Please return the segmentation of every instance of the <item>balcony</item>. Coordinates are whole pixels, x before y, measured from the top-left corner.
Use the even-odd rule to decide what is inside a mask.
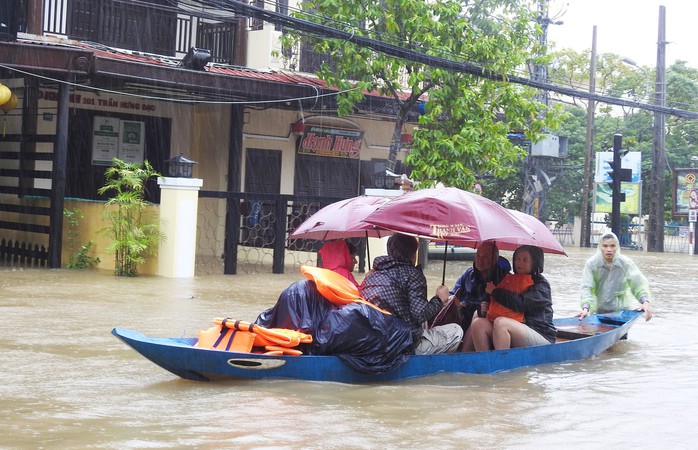
[[[42,30],[44,35],[52,35],[80,41],[91,41],[111,47],[175,57],[182,57],[190,47],[198,47],[210,49],[213,63],[236,64],[235,46],[237,19],[231,16],[229,21],[222,21],[216,15],[201,11],[189,11],[168,0],[131,1],[127,0],[44,0]],[[19,31],[26,31],[28,4],[32,0],[19,0]]]

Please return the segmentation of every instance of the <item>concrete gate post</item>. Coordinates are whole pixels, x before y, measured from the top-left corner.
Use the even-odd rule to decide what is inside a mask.
[[[171,278],[184,278],[193,277],[195,272],[195,261],[198,203],[198,192],[203,184],[203,179],[189,178],[160,177],[157,182],[161,189],[160,216],[160,230],[165,234],[165,240],[160,242],[158,257],[158,275]]]

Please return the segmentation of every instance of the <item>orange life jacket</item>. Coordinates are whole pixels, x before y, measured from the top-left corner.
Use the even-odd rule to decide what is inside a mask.
[[[340,306],[356,302],[368,305],[385,314],[390,315],[390,313],[367,301],[361,297],[358,289],[350,280],[331,270],[323,268],[302,265],[300,270],[303,275],[315,282],[317,288],[321,295],[329,301]]]
[[[277,328],[267,328],[247,322],[226,318],[215,318],[212,322],[214,326],[206,330],[199,331],[198,340],[195,346],[199,347],[239,352],[251,352],[254,347],[262,347],[273,354],[301,355],[302,351],[292,348],[302,344],[312,344],[312,335],[293,330]]]
[[[495,288],[501,288],[511,292],[521,294],[534,285],[534,283],[530,274],[507,274]],[[515,311],[498,303],[492,296],[491,298],[487,313],[487,318],[491,321],[498,317],[507,317],[522,323],[524,322],[524,313],[522,312]]]

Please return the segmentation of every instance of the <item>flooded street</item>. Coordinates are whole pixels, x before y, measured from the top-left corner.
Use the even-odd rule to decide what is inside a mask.
[[[0,408],[1,448],[191,448],[308,449],[335,448],[358,449],[389,448],[557,448],[571,446],[589,448],[692,448],[698,436],[694,420],[698,413],[698,334],[695,330],[698,256],[628,252],[648,277],[654,297],[655,317],[649,322],[636,322],[627,339],[595,359],[519,370],[495,375],[444,375],[392,384],[360,385],[290,381],[252,381],[205,383],[182,380],[148,361],[111,335],[112,327],[130,328],[153,336],[193,336],[218,315],[253,321],[260,312],[274,304],[281,290],[301,277],[296,268],[285,274],[202,275],[186,281],[157,277],[117,278],[110,272],[0,269]],[[579,282],[584,260],[596,250],[568,248],[569,256],[546,256],[545,275],[551,283],[556,316],[567,316],[578,312]],[[434,260],[426,271],[431,294],[441,279],[442,262]],[[469,262],[451,262],[447,266],[447,284],[451,285]]]

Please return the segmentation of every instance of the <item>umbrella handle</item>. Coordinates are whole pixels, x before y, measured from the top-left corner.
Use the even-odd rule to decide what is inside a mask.
[[[368,231],[366,231],[366,237],[365,244],[368,264],[368,271],[372,270],[371,269],[371,265],[370,252],[368,236]]]
[[[447,255],[447,251],[448,243],[446,242],[445,241],[444,258],[443,268],[442,275],[442,285],[445,285],[445,277],[446,267]]]

